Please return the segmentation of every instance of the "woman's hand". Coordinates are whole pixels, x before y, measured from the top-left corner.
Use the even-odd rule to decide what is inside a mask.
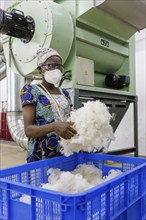
[[[69,139],[73,137],[77,132],[71,127],[74,123],[72,122],[54,122],[52,123],[53,125],[53,130],[61,137],[65,139]]]
[[[69,139],[75,135],[77,133],[72,127],[74,123],[72,122],[53,122],[49,124],[39,125],[34,124],[36,123],[35,107],[32,105],[26,105],[23,109],[24,124],[25,132],[26,136],[30,138],[34,138],[41,137],[48,134],[49,133],[54,131],[61,137],[65,139]]]

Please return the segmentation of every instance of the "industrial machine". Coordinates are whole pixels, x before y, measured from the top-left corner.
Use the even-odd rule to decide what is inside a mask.
[[[15,73],[32,80],[41,78],[36,68],[36,52],[39,47],[51,47],[57,50],[63,58],[65,68],[65,72],[62,81],[62,87],[66,88],[70,92],[74,106],[74,108],[79,108],[85,101],[99,99],[109,106],[109,110],[114,117],[111,123],[115,131],[126,112],[130,104],[133,103],[134,109],[134,147],[120,151],[114,153],[129,152],[134,152],[138,155],[137,117],[137,98],[135,95],[135,68],[134,33],[146,27],[145,16],[144,12],[146,4],[144,1],[123,1],[119,0],[115,1],[110,0],[102,1],[93,0],[89,1],[76,0],[72,1],[63,0],[47,1],[29,1],[25,0],[16,3],[9,7],[7,11],[0,10],[0,32],[5,35],[3,39],[3,45],[4,51],[8,65]],[[9,117],[17,117],[14,114]]]

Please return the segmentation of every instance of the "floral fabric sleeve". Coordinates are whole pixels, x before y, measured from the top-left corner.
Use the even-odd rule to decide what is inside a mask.
[[[29,104],[36,106],[36,99],[35,92],[32,86],[30,85],[26,85],[21,89],[20,94],[20,96],[22,104],[22,107]]]

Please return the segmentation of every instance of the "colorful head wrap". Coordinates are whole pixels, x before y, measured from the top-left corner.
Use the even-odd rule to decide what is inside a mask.
[[[41,48],[37,51],[36,56],[37,54],[37,60],[38,58],[37,62],[37,66],[41,66],[47,59],[53,56],[57,56],[60,57],[61,61],[62,59],[59,53],[55,50],[51,48]]]

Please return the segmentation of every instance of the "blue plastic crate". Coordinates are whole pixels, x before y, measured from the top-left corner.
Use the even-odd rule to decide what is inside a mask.
[[[0,220],[77,220],[146,220],[146,159],[130,157],[101,154],[78,153],[68,157],[63,156],[46,160],[23,165],[6,169],[0,171]],[[82,193],[74,194],[66,194],[40,188],[41,183],[47,182],[47,170],[50,168],[60,168],[61,170],[68,171],[75,169],[78,164],[84,164],[82,163],[93,164],[102,170],[104,175],[106,175],[110,169],[118,169],[125,173]],[[20,197],[25,194],[31,196],[31,204],[27,204],[19,201]]]

